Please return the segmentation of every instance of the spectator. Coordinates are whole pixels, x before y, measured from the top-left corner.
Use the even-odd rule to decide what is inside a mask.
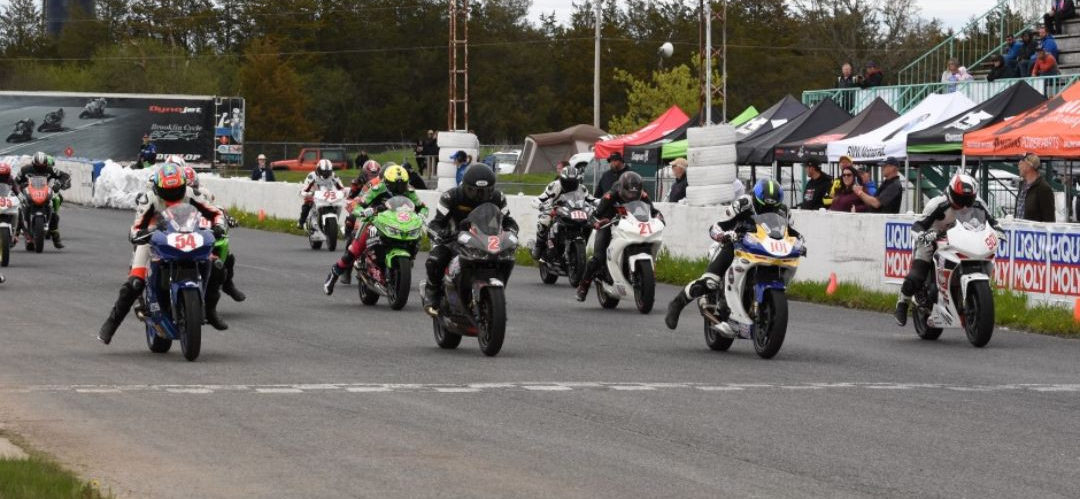
[[[456,185],[460,185],[463,179],[464,172],[470,164],[467,154],[463,150],[459,150],[452,155],[451,158],[455,163],[456,167]]]
[[[874,195],[862,186],[855,186],[854,191],[863,202],[874,212],[879,213],[896,214],[900,212],[901,205],[903,198],[903,188],[899,171],[899,163],[896,158],[888,157],[881,165],[884,179]]]
[[[859,165],[855,167],[858,174],[858,183],[869,195],[873,196],[877,195],[877,184],[873,179],[868,167],[864,165]]]
[[[974,77],[968,70],[965,66],[959,66],[960,82],[970,81],[974,81]]]
[[[830,211],[846,212],[862,212],[867,211],[867,206],[855,191],[855,189],[858,185],[858,173],[852,165],[842,170],[840,187],[836,192],[832,203],[830,207]]]
[[[152,165],[156,162],[157,153],[155,144],[152,142],[149,134],[144,134],[136,162],[132,165],[132,169],[140,169]]]
[[[957,88],[957,84],[961,78],[959,62],[954,58],[947,61],[947,69],[942,73],[941,82],[947,84],[945,88],[945,93],[955,92]]]
[[[630,171],[626,167],[622,156],[620,152],[616,151],[611,153],[606,159],[609,165],[609,170],[602,175],[598,183],[593,197],[601,198],[613,188],[616,182],[625,172]]]
[[[1063,33],[1063,24],[1065,20],[1070,19],[1076,16],[1075,4],[1074,0],[1052,0],[1050,13],[1043,15],[1044,23],[1050,33],[1059,35]]]
[[[1040,39],[1037,46],[1041,46],[1056,59],[1059,58],[1059,49],[1055,39],[1045,26],[1041,26],[1039,31]]]
[[[1037,45],[1030,31],[1025,31],[1021,36],[1021,40],[1022,46],[1019,52],[1018,61],[1019,77],[1028,77],[1030,76],[1036,53]]]
[[[415,171],[409,162],[405,161],[402,166],[405,169],[409,176],[409,184],[416,190],[426,190],[427,188],[421,174]]]
[[[1060,75],[1060,71],[1057,65],[1055,57],[1042,46],[1040,46],[1030,75],[1034,77],[1043,76],[1053,76]]]
[[[865,75],[859,85],[862,88],[866,88],[882,86],[884,82],[884,75],[882,71],[875,62],[871,61],[866,64]]]
[[[1022,41],[1018,40],[1012,35],[1006,37],[1006,45],[1007,50],[1004,56],[1004,66],[1008,75],[1004,78],[1013,78],[1021,76],[1018,62],[1021,50],[1025,44]]]
[[[250,179],[258,181],[274,182],[275,178],[273,170],[268,164],[266,156],[260,153],[257,157],[257,165],[253,168]]]
[[[675,181],[671,186],[668,198],[668,202],[676,203],[684,199],[686,195],[687,180],[686,176],[687,160],[683,158],[677,158],[669,164]]]
[[[1018,167],[1022,181],[1018,189],[1015,213],[1015,218],[1025,220],[1040,222],[1052,222],[1056,221],[1054,192],[1046,179],[1039,173],[1040,161],[1039,157],[1032,153],[1028,153],[1018,163]]]
[[[823,200],[823,204],[826,209],[830,208],[836,193],[841,189],[841,178],[837,177],[832,180],[832,184]],[[842,171],[846,168],[853,167],[853,162],[850,156],[845,155],[840,157],[838,162],[840,170]]]
[[[354,168],[359,169],[367,162],[370,158],[366,149],[362,149],[356,157],[355,159]]]
[[[824,200],[830,189],[833,179],[827,174],[822,171],[821,162],[815,158],[811,158],[805,163],[806,175],[808,179],[805,187],[803,201],[797,208],[808,210],[817,210],[825,207]]]
[[[850,63],[843,63],[841,70],[841,74],[837,79],[837,88],[845,89],[848,88],[857,88],[862,76],[854,75],[852,67]]]
[[[986,80],[992,82],[1001,79],[1011,78],[1015,77],[1015,70],[1006,67],[1004,58],[1000,55],[996,54],[991,57],[991,69]]]
[[[434,161],[436,161],[439,154],[439,150],[436,133],[432,130],[427,130],[427,137],[422,143],[422,157],[425,159],[424,163],[420,164],[420,171],[422,175],[428,167],[434,167]]]

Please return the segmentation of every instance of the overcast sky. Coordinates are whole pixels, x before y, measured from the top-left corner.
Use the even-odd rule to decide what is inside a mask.
[[[974,15],[980,15],[998,2],[994,0],[915,0],[921,10],[922,16],[926,18],[938,18],[943,20],[947,27],[960,28]],[[571,11],[573,0],[533,0],[532,19],[537,21],[541,12],[548,13],[555,11],[560,20],[567,21]],[[577,0],[579,4],[583,0]]]

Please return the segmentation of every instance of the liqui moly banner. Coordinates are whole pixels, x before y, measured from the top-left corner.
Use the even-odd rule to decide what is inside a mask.
[[[884,276],[886,282],[901,283],[906,276],[911,264],[913,249],[913,244],[911,236],[911,222],[886,222],[885,227],[885,255]]]
[[[1050,234],[1049,256],[1050,260],[1049,275],[1050,294],[1055,295],[1080,297],[1080,230],[1070,230],[1070,231]]]
[[[1027,230],[1013,230],[1010,245],[1012,249],[1010,289],[1031,293],[1045,293],[1047,289],[1047,273],[1048,269],[1047,260],[1047,247],[1048,235],[1045,231]]]

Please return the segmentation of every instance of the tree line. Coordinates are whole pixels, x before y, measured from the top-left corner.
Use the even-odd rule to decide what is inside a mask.
[[[448,8],[445,0],[96,0],[96,12],[81,12],[73,1],[71,17],[57,37],[46,36],[38,0],[10,0],[0,12],[0,87],[5,89],[239,95],[248,99],[248,140],[318,140],[330,142],[412,141],[427,129],[445,128],[448,93]],[[870,59],[893,71],[949,35],[939,22],[920,19],[914,0],[731,0],[727,7],[729,113],[735,113],[751,103],[761,109],[789,93],[832,86],[840,64],[849,61],[859,67]],[[552,12],[530,21],[530,0],[475,0],[469,5],[470,125],[485,143],[519,143],[525,135],[592,121],[594,16],[590,0],[574,2],[568,24],[559,23]],[[661,108],[678,102],[689,115],[696,112],[699,25],[697,0],[605,0],[602,7],[601,125],[621,133],[640,122],[644,99]],[[674,56],[661,62],[656,49],[666,40],[675,44]],[[715,22],[713,39],[719,44],[720,22]]]

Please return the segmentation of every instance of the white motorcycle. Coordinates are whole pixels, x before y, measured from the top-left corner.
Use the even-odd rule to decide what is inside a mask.
[[[921,339],[936,340],[946,328],[963,328],[970,343],[977,347],[984,347],[990,340],[994,329],[995,311],[990,278],[993,274],[994,257],[1000,240],[997,233],[987,222],[985,214],[980,210],[968,208],[958,212],[955,225],[936,238],[937,249],[933,258],[935,271],[928,275],[924,288],[916,293],[913,320],[916,332]]]
[[[311,195],[313,202],[312,208],[309,212],[306,226],[310,247],[316,250],[320,249],[325,241],[329,251],[336,251],[337,242],[341,232],[339,221],[342,209],[346,201],[346,192],[329,186],[319,185]],[[301,196],[307,196],[302,191]]]
[[[7,267],[9,264],[11,252],[16,231],[18,227],[20,203],[19,197],[14,194],[9,184],[0,184],[0,266]]]
[[[650,206],[641,201],[633,201],[621,207],[619,216],[611,224],[611,241],[607,251],[605,272],[597,278],[596,292],[599,303],[605,309],[615,308],[621,299],[633,295],[638,311],[646,315],[653,308],[655,292],[655,276],[654,269],[655,257],[661,247],[664,224],[660,219],[652,217]]]

